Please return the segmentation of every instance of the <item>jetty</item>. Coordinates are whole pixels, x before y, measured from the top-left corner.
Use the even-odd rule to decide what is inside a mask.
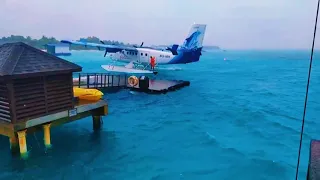
[[[73,95],[73,73],[82,71],[82,67],[47,53],[23,43],[8,43],[0,46],[0,134],[8,137],[11,150],[13,153],[20,152],[22,158],[27,157],[28,154],[26,138],[27,134],[38,130],[43,131],[44,137],[44,144],[47,148],[51,148],[50,128],[59,125],[82,119],[85,117],[92,116],[94,129],[99,129],[101,125],[101,116],[107,115],[108,111],[108,105],[106,101],[102,100],[92,102],[76,100]]]
[[[175,80],[151,79],[145,76],[138,77],[132,76],[138,79],[137,85],[132,86],[128,81],[129,76],[126,74],[118,74],[116,75],[108,73],[74,73],[73,84],[78,87],[83,88],[94,88],[99,89],[103,91],[110,88],[123,88],[128,89],[132,91],[136,91],[151,94],[164,94],[168,92],[175,91],[182,88],[190,85],[190,81]]]
[[[145,86],[141,86],[142,82],[138,83],[138,85],[134,86],[128,86],[131,91],[146,92],[144,93],[153,94],[164,94],[168,92],[175,91],[183,87],[191,85],[189,81],[177,80],[155,80],[149,79],[145,81],[147,85]]]

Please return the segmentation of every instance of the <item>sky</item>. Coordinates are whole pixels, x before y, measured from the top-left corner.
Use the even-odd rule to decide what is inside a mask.
[[[156,0],[96,0],[92,1],[86,0],[0,0],[0,36],[20,35],[38,38],[43,35],[60,39],[71,39],[76,40],[82,37],[95,36],[107,40],[116,40],[129,43],[140,44],[143,40],[146,45],[163,44],[182,44],[188,33],[192,23],[207,23],[207,28],[204,40],[204,45],[216,45],[226,49],[307,49],[311,48],[316,10],[317,0]],[[320,48],[320,38],[317,39],[316,47]]]

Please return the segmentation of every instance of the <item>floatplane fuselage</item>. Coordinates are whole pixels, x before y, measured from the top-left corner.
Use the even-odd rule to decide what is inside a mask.
[[[184,42],[181,46],[175,44],[170,47],[164,48],[166,49],[147,47],[143,47],[143,42],[140,47],[134,46],[126,46],[106,45],[101,41],[102,44],[94,43],[88,43],[80,41],[73,41],[63,40],[60,42],[70,44],[86,46],[96,47],[100,50],[105,48],[105,53],[104,55],[115,61],[126,63],[130,63],[123,67],[117,67],[109,65],[104,65],[102,66],[105,70],[110,71],[114,71],[132,73],[151,73],[153,71],[145,70],[150,64],[151,57],[154,57],[156,66],[160,65],[177,64],[184,64],[191,63],[199,61],[201,54],[203,41],[206,28],[206,25],[202,24],[193,24],[188,36]],[[140,70],[135,69],[137,64],[144,66],[143,70],[139,69]]]
[[[108,57],[114,61],[116,61],[124,63],[128,63],[133,62],[141,64],[146,65],[150,64],[150,61],[151,57],[155,57],[157,66],[158,65],[175,64],[183,64],[195,62],[199,61],[201,53],[201,48],[199,49],[197,48],[193,50],[184,49],[179,50],[178,49],[176,54],[174,54],[170,51],[166,50],[161,50],[149,48],[145,47],[147,48],[136,48],[136,51],[124,50],[121,51],[116,53],[110,53],[105,56]]]

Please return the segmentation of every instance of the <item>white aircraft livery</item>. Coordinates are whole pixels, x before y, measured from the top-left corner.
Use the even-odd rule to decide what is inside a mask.
[[[173,64],[184,64],[196,62],[200,60],[201,52],[203,47],[202,45],[206,28],[206,24],[193,24],[187,37],[182,45],[180,46],[176,44],[172,45],[172,47],[168,47],[165,49],[149,47],[144,47],[142,43],[139,47],[135,46],[129,46],[107,45],[101,41],[101,44],[97,43],[92,43],[80,41],[74,41],[64,40],[60,41],[63,43],[86,46],[96,47],[100,50],[105,49],[104,57],[109,53],[108,57],[115,61],[130,63],[123,67],[109,65],[105,65],[101,66],[106,70],[111,71],[134,73],[154,73],[144,69],[150,65],[151,57],[154,57],[156,66],[160,65]],[[135,65],[140,65],[144,67],[143,71],[135,69]]]

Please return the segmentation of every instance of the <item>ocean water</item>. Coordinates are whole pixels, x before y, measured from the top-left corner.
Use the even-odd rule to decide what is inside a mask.
[[[234,179],[245,180],[294,179],[297,159],[309,60],[310,51],[284,51],[230,50],[224,52],[220,51],[204,52],[200,62],[186,65],[177,65],[161,72],[157,78],[190,80],[191,85],[178,91],[161,95],[150,95],[123,90],[105,95],[109,105],[109,115],[105,117],[102,130],[97,133],[93,132],[91,118],[57,127],[52,129],[52,139],[53,149],[44,150],[42,133],[28,134],[27,140],[30,157],[26,160],[11,156],[7,137],[0,137],[0,152],[1,156],[0,167],[0,179],[124,179],[132,180],[191,179]],[[316,52],[311,81],[301,161],[299,175],[299,179],[306,179],[310,140],[319,138],[320,122],[319,116],[320,106],[320,69],[319,65],[320,53]],[[73,52],[73,56],[65,58],[83,66],[85,72],[103,72],[99,65],[111,63],[103,57],[103,52],[83,52]]]

